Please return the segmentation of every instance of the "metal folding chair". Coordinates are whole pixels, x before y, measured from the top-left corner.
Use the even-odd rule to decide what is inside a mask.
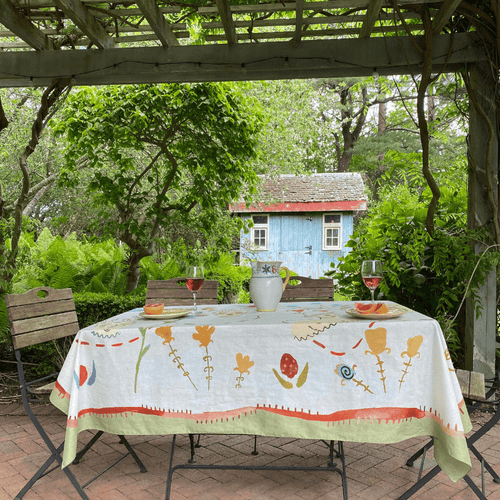
[[[58,445],[54,444],[36,416],[31,405],[40,402],[40,395],[49,394],[56,381],[47,384],[48,380],[57,378],[57,373],[31,381],[26,381],[25,369],[21,355],[21,350],[31,346],[57,340],[77,333],[79,328],[72,291],[71,289],[56,289],[40,287],[22,294],[9,294],[5,297],[10,325],[11,335],[16,356],[21,395],[24,407],[27,414],[50,451],[51,455],[17,495],[15,499],[21,499],[38,480],[61,466],[64,441]],[[124,458],[129,455],[133,457],[142,472],[146,472],[146,468],[123,435],[119,435],[120,443],[126,447],[126,453],[82,486],[68,466],[62,469],[83,500],[90,500],[83,489]],[[102,436],[103,432],[99,430],[89,442],[77,455],[73,463],[77,463],[97,440]],[[49,469],[55,461],[57,465]]]
[[[477,449],[474,444],[489,431],[500,419],[500,400],[497,396],[497,392],[500,388],[500,370],[494,378],[485,380],[483,374],[461,370],[456,370],[469,415],[478,410],[491,413],[491,418],[476,431],[467,438],[467,444],[469,449],[481,463],[481,491],[468,475],[464,475],[464,480],[479,499],[486,500],[485,491],[485,468],[490,474],[495,482],[500,484],[500,477]],[[423,477],[422,476],[426,453],[433,445],[433,438],[427,444],[407,460],[406,464],[411,467],[418,458],[422,456],[419,474],[416,484],[399,497],[398,500],[405,500],[409,498],[440,472],[441,468],[437,465]]]
[[[291,276],[282,294],[281,302],[293,302],[332,301],[334,298],[333,279],[316,279],[300,276]],[[252,452],[253,455],[257,455],[257,436],[254,436],[254,448]]]
[[[193,294],[185,284],[185,278],[174,278],[167,280],[149,280],[147,284],[146,300],[145,305],[158,302],[162,302],[166,306],[193,306]],[[202,287],[197,293],[196,301],[198,305],[204,305],[217,304],[218,300],[218,288],[219,282],[216,280],[205,280]],[[196,447],[200,447],[200,435],[198,435]]]

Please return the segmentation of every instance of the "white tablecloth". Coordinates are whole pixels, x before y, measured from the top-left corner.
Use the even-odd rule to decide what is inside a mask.
[[[364,442],[390,443],[421,435],[435,436],[435,459],[453,480],[457,480],[469,470],[470,462],[464,434],[470,430],[470,422],[441,330],[437,321],[410,310],[396,319],[357,319],[346,314],[355,305],[350,302],[315,302],[311,303],[280,303],[276,312],[257,312],[253,305],[235,305],[199,306],[200,316],[191,315],[171,320],[144,319],[139,314],[142,310],[133,310],[82,330],[78,333],[51,396],[52,402],[68,414],[64,467],[75,457],[78,432],[84,429],[98,429],[117,434],[233,433]],[[387,301],[390,307],[402,308]]]

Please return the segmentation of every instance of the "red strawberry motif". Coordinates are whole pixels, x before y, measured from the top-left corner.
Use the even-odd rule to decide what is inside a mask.
[[[281,356],[280,367],[281,373],[291,379],[298,373],[298,363],[292,355],[286,353]]]

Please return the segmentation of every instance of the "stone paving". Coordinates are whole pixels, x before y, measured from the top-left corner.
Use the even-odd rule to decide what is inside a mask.
[[[174,474],[171,500],[334,500],[343,498],[339,474],[329,472],[202,470],[180,470]],[[425,442],[425,438],[415,438],[400,443],[388,444],[345,443],[349,500],[396,499],[416,481],[419,462],[412,468],[405,466],[405,460]],[[92,500],[152,500],[164,498],[171,436],[131,436],[129,440],[149,470],[142,475],[130,456],[108,471],[85,489]],[[324,465],[327,460],[327,449],[321,441],[258,437],[258,456],[252,455],[253,436],[206,435],[201,438],[202,447],[197,450],[198,463],[213,464]],[[42,440],[19,404],[0,404],[0,500],[13,499],[26,482],[49,455]],[[82,483],[113,461],[121,447],[116,436],[105,434],[95,445],[80,464],[71,468]],[[62,471],[58,468],[37,483],[25,496],[26,500],[60,500],[80,498]],[[453,484],[442,472],[411,498],[417,500],[442,500],[446,499],[467,500],[476,498],[463,480]],[[40,405],[37,414],[54,439],[61,440],[64,435],[65,416],[50,405]],[[478,444],[478,448],[500,474],[500,427],[496,426]],[[178,436],[174,463],[185,463],[189,455],[189,442],[187,436]],[[500,500],[500,487],[486,475],[486,494],[489,500]],[[480,464],[474,459],[470,475],[480,487]],[[436,464],[430,451],[426,469]],[[82,432],[82,442],[90,436],[90,432]]]

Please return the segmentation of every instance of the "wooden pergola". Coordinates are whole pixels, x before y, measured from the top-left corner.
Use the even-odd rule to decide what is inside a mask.
[[[275,1],[264,3],[248,0],[106,0],[0,0],[0,87],[46,86],[56,78],[71,79],[72,85],[102,85],[132,83],[224,81],[346,77],[372,75],[375,71],[382,75],[452,72],[465,69],[485,114],[470,106],[469,162],[475,166],[469,182],[469,223],[471,227],[490,224],[495,213],[491,206],[491,198],[498,205],[498,125],[495,101],[498,90],[498,72],[500,11],[499,0],[385,0]],[[480,291],[484,308],[480,318],[476,318],[468,306],[466,350],[468,368],[492,374],[495,363],[496,307],[496,271]],[[493,80],[484,77],[491,72],[492,52],[497,62]],[[488,122],[494,124],[493,140],[488,127]],[[493,180],[493,187],[483,180],[486,175]]]

